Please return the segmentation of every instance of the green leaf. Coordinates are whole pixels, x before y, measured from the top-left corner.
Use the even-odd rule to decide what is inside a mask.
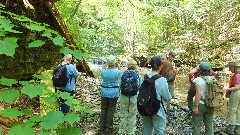
[[[4,101],[9,103],[13,101],[18,97],[20,96],[20,94],[18,90],[3,90],[5,91],[1,91],[0,94],[0,100],[4,100]]]
[[[45,131],[39,131],[39,133],[38,131],[36,135],[52,135],[52,133]]]
[[[68,122],[72,125],[75,121],[80,121],[80,115],[76,113],[72,112],[69,112],[71,113],[67,113],[64,117],[64,120]]]
[[[62,128],[60,129],[55,130],[58,132],[56,133],[59,133],[61,135],[83,135],[83,134],[79,128]]]
[[[6,6],[1,3],[0,4],[0,7],[4,7]]]
[[[74,109],[78,111],[82,111],[86,113],[93,114],[94,113],[91,109],[86,107],[87,106],[76,105],[78,106],[74,106]]]
[[[28,44],[28,48],[29,46],[30,48],[33,47],[39,47],[45,44],[45,41],[40,40],[36,40]]]
[[[4,18],[0,18],[0,28],[8,29],[12,29],[14,27],[14,23],[13,25],[12,22],[8,19]]]
[[[62,124],[64,121],[64,114],[62,112],[58,111],[50,111],[52,112],[48,112],[47,115],[43,116],[42,118],[42,122],[40,122],[40,126],[44,129],[48,130],[49,129],[57,129],[58,124]]]
[[[2,129],[0,125],[0,135],[2,135]],[[1,2],[0,4],[1,6]]]
[[[8,56],[12,56],[12,58],[15,52],[15,50],[18,46],[17,42],[18,38],[14,37],[7,37],[2,40],[0,40],[0,54],[4,54]]]
[[[52,39],[52,34],[50,32],[47,31],[41,35],[47,37],[51,39]]]
[[[20,135],[34,135],[34,131],[33,128],[29,127],[23,127],[20,125],[16,125],[18,126],[15,126],[11,128],[10,129],[8,133],[8,135],[17,135],[15,134]]]
[[[43,93],[43,87],[39,85],[33,86],[35,85],[25,85],[27,86],[23,86],[23,88],[21,90],[22,93],[27,95],[31,98],[35,97],[39,95],[40,97]]]
[[[12,86],[13,84],[17,84],[17,81],[14,79],[1,78],[0,80],[0,84],[7,86]]]
[[[83,59],[83,53],[77,50],[74,50],[73,55],[76,59],[81,60]]]
[[[64,47],[60,49],[60,53],[63,53],[64,55],[68,54],[72,54],[73,52],[73,50],[72,50],[67,47]]]
[[[58,96],[64,99],[73,99],[73,97],[69,95],[71,94],[67,92],[60,92]]]
[[[41,117],[37,115],[32,115],[31,117],[30,115],[29,121],[37,122],[41,121]]]
[[[24,115],[24,113],[22,113],[22,112],[17,109],[19,108],[5,108],[2,112],[1,110],[1,115],[4,117],[16,118],[16,117]]]
[[[21,111],[25,114],[23,115],[28,115],[32,114],[31,110],[29,109],[25,109]]]
[[[63,46],[64,40],[62,37],[57,37],[53,39],[53,43],[56,45]]]
[[[32,22],[32,20],[24,16],[19,16],[15,17],[11,17],[19,21],[24,22]]]
[[[22,85],[28,85],[30,83],[27,81],[20,81],[18,82]]]
[[[45,28],[46,27],[42,26],[36,24],[32,24],[30,25],[26,25],[24,26],[31,30],[40,31],[44,30]]]
[[[52,97],[43,97],[42,99],[47,102],[53,103],[57,101],[56,98]]]
[[[42,80],[48,80],[48,78],[46,76],[42,75],[35,74],[32,76]]]

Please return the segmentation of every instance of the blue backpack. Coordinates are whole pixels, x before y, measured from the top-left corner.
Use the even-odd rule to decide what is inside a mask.
[[[139,75],[133,70],[126,70],[123,74],[121,78],[121,85],[120,83],[121,94],[122,94],[126,96],[133,96],[137,95],[138,89],[139,91],[138,81]]]

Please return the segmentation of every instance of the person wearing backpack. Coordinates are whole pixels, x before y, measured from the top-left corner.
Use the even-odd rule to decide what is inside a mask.
[[[195,84],[196,90],[195,101],[193,109],[192,123],[193,125],[193,135],[200,135],[202,121],[203,121],[205,128],[205,134],[208,135],[214,135],[213,122],[213,118],[214,108],[212,107],[207,106],[205,102],[206,98],[207,85],[205,79],[203,78],[207,78],[209,79],[212,77],[210,76],[211,70],[211,66],[206,62],[201,62],[199,65],[200,76],[194,79],[193,82]]]
[[[116,109],[116,106],[119,95],[120,95],[119,86],[118,82],[121,77],[123,70],[120,66],[116,61],[116,57],[111,55],[107,59],[107,63],[104,64],[102,68],[101,75],[102,79],[101,98],[101,109],[99,126],[100,126],[99,130],[99,134],[102,135],[113,135],[113,121],[114,113]],[[116,64],[117,68],[115,66]]]
[[[240,135],[240,61],[238,61],[237,63],[236,61],[234,68],[231,68],[231,71],[233,74],[232,80],[229,88],[225,88],[224,91],[226,93],[231,93],[229,100],[228,106],[227,119],[228,126],[227,126],[226,130],[229,135]]]
[[[57,87],[59,85],[55,85],[55,87],[56,91],[67,92],[71,95],[69,96],[73,96],[75,88],[75,81],[79,74],[78,70],[76,68],[76,64],[71,64],[72,59],[72,55],[70,54],[68,54],[63,57],[63,61],[59,64],[57,69],[61,67],[62,66],[66,68],[63,73],[59,73],[55,72],[55,74],[53,76],[53,83],[56,84],[58,83],[54,83],[54,79],[55,77],[58,78],[57,76],[59,75],[59,77],[63,77],[62,75],[66,76],[67,80],[65,86]],[[60,104],[59,109],[61,111],[65,114],[69,112],[70,108],[69,106],[65,104],[66,99],[62,99],[60,96],[59,100]]]
[[[137,104],[137,97],[139,90],[139,88],[142,82],[142,78],[140,74],[138,73],[137,72],[137,63],[134,59],[130,59],[127,63],[127,69],[123,74],[121,78],[120,89],[121,89],[120,102],[120,119],[118,135],[135,135],[136,130],[136,126]]]
[[[171,83],[174,83],[175,77],[175,75],[173,71],[172,70],[172,65],[170,61],[168,60],[162,60],[161,58],[163,66],[160,66],[163,68],[160,68],[158,72],[161,76],[165,77],[169,85],[170,84],[171,86]],[[168,100],[170,101],[167,101],[167,108],[166,106],[167,111],[170,111],[171,107],[170,102],[172,101]]]
[[[194,79],[200,76],[200,71],[198,66],[197,66],[191,70],[190,71],[188,74],[190,86],[188,91],[187,100],[188,104],[189,114],[192,114],[193,106],[193,98],[196,94],[195,84],[193,82]],[[211,68],[210,75],[210,76],[214,76],[215,74],[213,70]],[[207,62],[207,59],[204,58],[200,61],[203,62]]]
[[[164,135],[164,133],[166,125],[166,112],[163,101],[171,99],[171,95],[168,89],[168,84],[166,78],[163,77],[158,74],[158,71],[162,65],[162,62],[159,56],[155,56],[151,58],[150,63],[152,70],[152,71],[145,74],[143,83],[141,84],[139,93],[137,101],[138,112],[142,115],[143,121],[143,135],[153,135],[151,134],[158,135]]]

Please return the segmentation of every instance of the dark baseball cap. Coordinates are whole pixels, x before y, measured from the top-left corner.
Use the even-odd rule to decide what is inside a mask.
[[[152,57],[149,64],[152,66],[150,67],[157,67],[161,65],[162,63],[162,62],[159,56],[156,56]]]

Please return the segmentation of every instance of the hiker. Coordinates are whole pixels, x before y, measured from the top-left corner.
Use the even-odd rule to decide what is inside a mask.
[[[195,101],[193,109],[192,123],[193,125],[193,135],[200,135],[202,121],[203,121],[205,128],[205,134],[208,135],[214,135],[213,124],[213,117],[214,109],[215,108],[206,106],[205,102],[206,96],[206,91],[207,87],[206,82],[202,77],[206,77],[209,79],[210,79],[211,67],[208,62],[202,62],[199,64],[200,76],[194,79],[193,82],[195,84],[196,90]]]
[[[119,63],[116,62],[116,57],[111,55],[107,58],[107,62],[102,66],[101,76],[103,81],[102,80],[101,97],[101,108],[100,121],[99,126],[100,124],[99,134],[102,135],[112,135],[113,133],[113,119],[116,108],[117,101],[120,93],[119,92],[119,86],[118,81],[120,78],[122,74],[123,69],[120,67]],[[117,67],[114,66],[116,65]]]
[[[162,60],[162,65],[164,66],[160,66],[162,67],[158,70],[158,73],[162,76],[166,78],[168,85],[168,87],[170,87],[169,84],[172,85],[170,84],[174,83],[175,77],[175,75],[173,71],[172,70],[173,67],[170,61],[168,60]],[[171,100],[166,100],[167,106],[166,108],[169,113],[171,110],[171,106],[170,104]]]
[[[200,71],[198,66],[197,66],[191,70],[188,75],[189,76],[189,80],[190,86],[188,91],[187,100],[188,104],[189,114],[191,114],[193,109],[193,98],[196,94],[195,84],[193,82],[194,79],[200,76]],[[210,76],[214,76],[215,74],[213,70],[211,68],[211,71]],[[200,61],[203,62],[207,62],[207,59],[204,58]]]
[[[238,61],[237,63],[236,61],[234,68],[230,68],[230,70],[233,74],[231,78],[233,79],[229,82],[231,83],[229,88],[225,88],[224,91],[226,93],[232,92],[231,93],[228,104],[227,121],[228,125],[226,130],[229,135],[240,135],[240,61]]]
[[[174,52],[173,51],[169,52],[169,53],[168,57],[169,55],[168,60],[170,61],[172,65],[172,71],[174,72],[175,76],[177,75],[177,71],[176,66],[174,62],[174,60],[177,54]],[[173,82],[169,82],[168,84],[169,90],[173,99],[175,99],[176,98],[174,93],[175,89],[175,87],[174,80]]]
[[[64,65],[66,64],[67,74],[66,74],[68,79],[67,82],[66,86],[64,87],[55,87],[56,92],[57,91],[66,92],[70,93],[70,96],[73,96],[75,88],[76,78],[78,77],[79,73],[77,69],[76,68],[76,64],[71,64],[72,59],[72,55],[70,54],[68,54],[63,57],[63,59],[64,59],[61,64],[60,64],[57,66]],[[60,96],[59,101],[61,105],[59,106],[59,110],[63,112],[65,114],[69,112],[70,108],[69,106],[65,104],[65,102],[66,100],[61,98]]]
[[[123,74],[121,78],[121,85],[120,106],[120,119],[118,135],[135,135],[136,129],[136,124],[137,118],[136,120],[137,110],[137,96],[139,89],[140,86],[142,82],[142,79],[141,75],[137,73],[137,63],[134,59],[130,59],[127,63],[127,69]]]
[[[164,135],[164,131],[166,126],[166,116],[165,107],[159,101],[160,107],[155,115],[151,116],[142,116],[143,118],[143,135],[153,135],[151,134],[158,135]],[[157,99],[163,101],[161,102],[165,102],[161,99],[167,100],[171,99],[171,96],[168,89],[168,86],[166,78],[162,77],[161,77],[157,79],[156,78],[155,83],[156,95]],[[148,72],[146,75],[150,78],[154,76],[159,73],[158,72],[159,68],[162,66],[162,62],[159,56],[155,56],[151,58],[150,63],[152,70],[153,71]],[[154,133],[153,131],[154,129]],[[140,94],[139,95],[140,97]]]

